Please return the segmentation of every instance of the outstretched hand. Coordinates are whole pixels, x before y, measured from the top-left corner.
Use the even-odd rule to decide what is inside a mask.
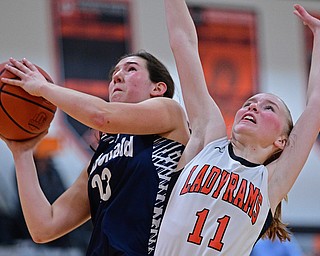
[[[12,85],[21,87],[22,88],[30,94],[36,96],[41,96],[40,91],[40,87],[41,89],[42,85],[46,84],[47,82],[46,78],[42,75],[35,65],[31,63],[31,62],[24,58],[21,62],[14,59],[15,58],[11,58],[10,57],[9,62],[5,67],[7,70],[15,75],[20,78],[20,80],[14,79],[3,78],[0,80],[4,83]]]
[[[311,32],[315,33],[317,29],[318,31],[320,28],[320,20],[309,14],[301,5],[297,4],[295,4],[294,7],[295,8],[294,13],[297,16],[303,21],[304,25],[306,25],[313,31]]]

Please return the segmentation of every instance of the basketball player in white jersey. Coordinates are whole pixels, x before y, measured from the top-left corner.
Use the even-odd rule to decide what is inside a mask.
[[[290,237],[279,221],[276,209],[292,187],[304,165],[320,130],[320,21],[307,13],[302,6],[296,5],[294,13],[311,29],[314,35],[314,47],[308,88],[306,108],[293,128],[289,111],[283,101],[275,95],[267,93],[260,93],[249,98],[237,112],[234,121],[231,138],[227,138],[226,126],[220,111],[208,92],[198,52],[198,41],[195,27],[184,0],[164,0],[170,44],[174,55],[179,75],[192,133],[181,160],[180,165],[183,169],[171,194],[161,226],[155,256],[198,256],[213,255],[244,256],[249,255],[255,242],[268,229],[266,234],[272,239],[278,234],[282,241]]]

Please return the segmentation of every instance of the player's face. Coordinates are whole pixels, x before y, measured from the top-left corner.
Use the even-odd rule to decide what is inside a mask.
[[[153,83],[150,81],[148,69],[147,69],[145,60],[139,57],[135,56],[131,56],[121,60],[116,66],[112,75],[112,79],[109,85],[109,98],[110,102],[118,102],[137,103],[152,97],[150,93],[153,87]]]
[[[272,144],[278,137],[284,134],[285,129],[287,122],[287,114],[286,109],[282,101],[276,96],[271,94],[261,93],[254,96],[247,100],[241,108],[237,112],[235,118],[232,132],[234,136],[243,134],[251,136],[259,143],[265,146]]]

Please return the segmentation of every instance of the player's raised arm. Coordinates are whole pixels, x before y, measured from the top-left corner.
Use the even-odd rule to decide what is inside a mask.
[[[320,100],[320,21],[312,16],[300,5],[294,5],[295,9],[294,13],[300,18],[302,22],[310,28],[313,33],[314,37],[312,57],[307,94],[307,103],[305,109],[297,121],[290,135],[287,143],[279,159],[270,165],[268,169],[274,172],[270,185],[273,189],[269,190],[274,194],[270,197],[271,204],[276,205],[288,192],[292,186],[303,167],[306,161],[320,130]]]
[[[198,50],[198,39],[195,26],[186,4],[185,0],[164,0],[167,26],[171,48],[176,62],[184,100],[192,131],[192,136],[188,148],[195,150],[201,148],[209,142],[215,139],[226,136],[226,131],[225,124],[218,107],[208,92]]]

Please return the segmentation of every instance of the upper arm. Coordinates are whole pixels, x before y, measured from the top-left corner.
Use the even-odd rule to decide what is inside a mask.
[[[104,120],[100,130],[104,132],[113,133],[140,134],[157,134],[180,142],[186,145],[189,135],[186,115],[179,103],[172,99],[161,97],[156,97],[137,103],[109,103],[108,110],[112,106],[112,111],[105,110],[107,111],[100,113]]]
[[[313,108],[308,106],[296,123],[289,137],[288,142],[278,160],[273,162],[267,166],[270,174],[269,183],[269,192],[270,202],[273,209],[277,206],[280,201],[285,197],[290,190],[304,166],[305,162],[306,162],[313,145],[318,135],[320,127],[319,111],[314,111],[320,107]]]

